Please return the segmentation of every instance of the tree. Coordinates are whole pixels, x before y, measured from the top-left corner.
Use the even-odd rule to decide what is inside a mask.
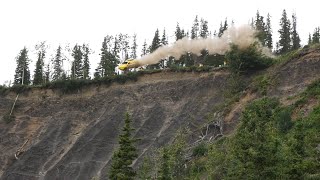
[[[203,19],[201,19],[200,23],[201,21],[200,30],[200,37],[205,38],[207,38],[209,34],[208,25],[208,21],[207,21]]]
[[[312,44],[315,44],[320,42],[320,28],[318,27],[316,28],[315,28],[312,38]]]
[[[198,38],[199,32],[199,25],[198,16],[196,16],[192,27],[191,30],[191,39],[194,39]]]
[[[168,180],[172,179],[171,176],[169,166],[169,159],[170,159],[169,155],[169,151],[167,147],[164,147],[162,151],[161,164],[159,172],[159,178],[157,179],[164,180]]]
[[[259,14],[259,11],[257,11],[256,15],[255,24],[255,28],[257,31],[256,37],[257,37],[263,46],[266,44],[266,38],[267,36],[265,28],[266,26],[264,21],[264,17]]]
[[[178,22],[177,24],[175,34],[176,40],[177,42],[180,38],[181,39],[185,36],[183,31],[180,27]]]
[[[102,44],[101,53],[101,59],[99,65],[99,66],[97,69],[100,77],[111,76],[115,74],[115,69],[118,63],[119,63],[118,56],[118,52],[119,48],[118,43],[119,45],[117,38],[114,38],[114,42],[112,43],[112,42],[113,37],[111,36],[106,36]],[[112,44],[114,45],[113,46],[113,49],[111,49]],[[97,75],[94,76],[97,77]]]
[[[89,54],[91,53],[89,46],[90,45],[83,44],[82,49],[83,53],[82,51],[83,57],[83,70],[82,68],[83,74],[83,78],[86,79],[90,79],[89,72],[90,74],[89,70],[90,71]]]
[[[291,49],[291,44],[290,46],[291,40],[290,35],[291,25],[289,19],[288,20],[286,10],[283,10],[282,16],[280,22],[280,29],[278,31],[280,35],[279,44],[279,48],[278,52],[281,54],[283,54],[289,52]]]
[[[163,31],[162,37],[160,41],[161,46],[165,46],[168,45],[168,41],[165,29]],[[167,63],[166,62],[166,58],[164,59],[162,59],[159,64],[161,69],[165,68],[165,67]]]
[[[14,84],[17,85],[17,84],[28,85],[30,84],[30,78],[29,61],[30,61],[28,57],[28,51],[26,47],[24,47],[20,52],[16,59],[17,66],[15,71],[14,80]]]
[[[247,73],[251,71],[254,71],[263,69],[269,66],[272,62],[272,61],[269,57],[265,56],[259,48],[257,43],[253,43],[255,44],[251,44],[248,48],[244,49],[238,49],[240,48],[236,45],[231,45],[231,50],[229,50],[226,54],[226,58],[228,61],[229,67],[232,73],[238,74],[239,73]]]
[[[49,83],[50,81],[50,66],[49,62],[46,66],[45,73],[45,80],[44,78],[45,82],[45,83]]]
[[[37,44],[36,49],[40,50],[38,52],[38,58],[36,63],[36,67],[34,72],[34,76],[33,83],[35,85],[39,85],[43,83],[44,81],[44,60],[46,51],[45,46],[45,42],[43,42],[38,45]]]
[[[228,27],[227,18],[226,18],[224,23],[223,26],[221,21],[219,30],[218,34],[218,37],[221,37],[223,35],[224,31],[228,29]]]
[[[122,132],[119,136],[119,144],[120,146],[113,155],[112,159],[112,163],[109,176],[110,179],[134,179],[136,173],[131,166],[134,160],[138,157],[137,150],[134,144],[134,143],[138,140],[132,137],[132,133],[134,130],[131,126],[131,122],[132,122],[128,113],[126,113],[125,116],[125,124],[123,128],[122,127]]]
[[[232,142],[230,149],[232,159],[231,166],[228,170],[228,177],[231,179],[274,179],[277,177],[276,166],[278,159],[275,153],[276,153],[279,145],[276,138],[276,132],[273,126],[273,113],[278,106],[279,102],[275,99],[263,98],[252,103],[247,106],[241,116],[241,123]]]
[[[295,14],[293,14],[292,17],[292,29],[291,33],[292,41],[292,50],[295,50],[300,48],[301,47],[300,42],[301,41],[299,35],[297,31],[297,18]]]
[[[146,40],[145,40],[143,45],[141,53],[141,57],[144,56],[149,53],[148,46],[146,42]]]
[[[130,57],[134,59],[138,58],[137,57],[137,36],[135,33],[133,36],[133,42],[131,48],[131,56]]]
[[[312,40],[311,35],[309,32],[308,41],[308,45],[311,45],[312,44]]]
[[[79,79],[83,78],[83,70],[82,72],[83,66],[83,54],[81,50],[81,46],[76,44],[73,49],[72,53],[73,59],[74,57],[74,62],[73,60],[71,69],[72,77],[74,79]]]
[[[62,73],[62,52],[60,44],[59,46],[56,53],[55,58],[53,60],[53,75],[52,80],[55,81],[61,79]]]
[[[265,32],[266,30],[266,36],[265,45],[270,49],[272,49],[273,45],[272,34],[271,21],[271,17],[269,13],[268,13],[266,21]]]
[[[150,47],[150,51],[151,53],[158,49],[161,45],[159,34],[159,30],[157,29],[156,31]],[[148,67],[146,68],[153,69],[159,69],[160,67],[160,63],[156,63],[158,64],[148,65]]]

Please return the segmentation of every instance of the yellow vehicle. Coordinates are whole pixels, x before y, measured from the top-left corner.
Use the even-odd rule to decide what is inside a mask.
[[[125,70],[132,68],[136,68],[140,66],[137,60],[133,59],[128,59],[126,60],[121,64],[118,66],[119,69],[124,71]]]

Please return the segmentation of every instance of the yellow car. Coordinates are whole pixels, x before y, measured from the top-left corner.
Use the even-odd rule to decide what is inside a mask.
[[[124,71],[125,70],[129,69],[130,68],[135,68],[139,67],[139,64],[137,60],[133,59],[130,59],[126,60],[121,64],[118,66],[119,69]]]

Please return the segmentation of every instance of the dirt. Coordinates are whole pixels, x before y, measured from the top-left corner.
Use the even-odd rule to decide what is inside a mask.
[[[139,154],[139,158],[135,161],[134,168],[138,166],[144,154],[148,154],[151,149],[155,149],[172,142],[179,129],[184,128],[194,129],[201,127],[209,121],[214,107],[224,103],[224,91],[226,87],[226,79],[229,73],[220,70],[216,72],[196,73],[161,72],[140,77],[137,82],[128,82],[124,84],[114,84],[110,86],[100,86],[94,85],[86,87],[74,94],[61,94],[58,90],[42,89],[34,89],[19,96],[14,113],[16,120],[8,124],[0,121],[0,179],[9,180],[14,179],[37,180],[64,179],[91,179],[95,177],[101,179],[106,179],[111,160],[112,154],[118,146],[118,137],[119,131],[123,125],[125,112],[129,112],[133,120],[134,136],[141,139],[137,144]],[[271,69],[268,73],[275,79],[276,84],[267,90],[267,95],[271,97],[279,97],[281,101],[289,104],[294,102],[294,99],[288,100],[288,96],[293,96],[301,92],[313,81],[320,78],[320,50],[314,49],[307,51],[286,63]],[[224,119],[225,136],[232,132],[237,125],[242,111],[248,103],[262,96],[249,90],[244,92],[239,101],[232,105],[230,111]],[[0,118],[10,109],[16,94],[12,93],[6,96],[0,96]],[[23,148],[23,153],[16,159],[13,154],[28,140],[27,144]],[[316,102],[311,102],[304,108],[308,112]]]

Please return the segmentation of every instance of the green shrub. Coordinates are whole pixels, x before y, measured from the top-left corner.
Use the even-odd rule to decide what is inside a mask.
[[[246,73],[259,70],[264,69],[268,67],[272,64],[272,58],[268,57],[262,53],[262,52],[259,48],[257,43],[253,43],[255,44],[251,44],[248,48],[244,49],[240,49],[237,45],[231,45],[231,50],[229,50],[226,54],[227,63],[230,70],[234,73]]]
[[[4,95],[7,91],[9,89],[5,86],[0,85],[0,95]]]
[[[10,90],[17,93],[17,94],[25,92],[31,89],[31,87],[27,85],[15,85],[11,87]]]
[[[193,149],[192,157],[193,156],[198,157],[205,156],[207,154],[208,150],[208,148],[206,144],[204,143],[202,143],[200,144]]]

